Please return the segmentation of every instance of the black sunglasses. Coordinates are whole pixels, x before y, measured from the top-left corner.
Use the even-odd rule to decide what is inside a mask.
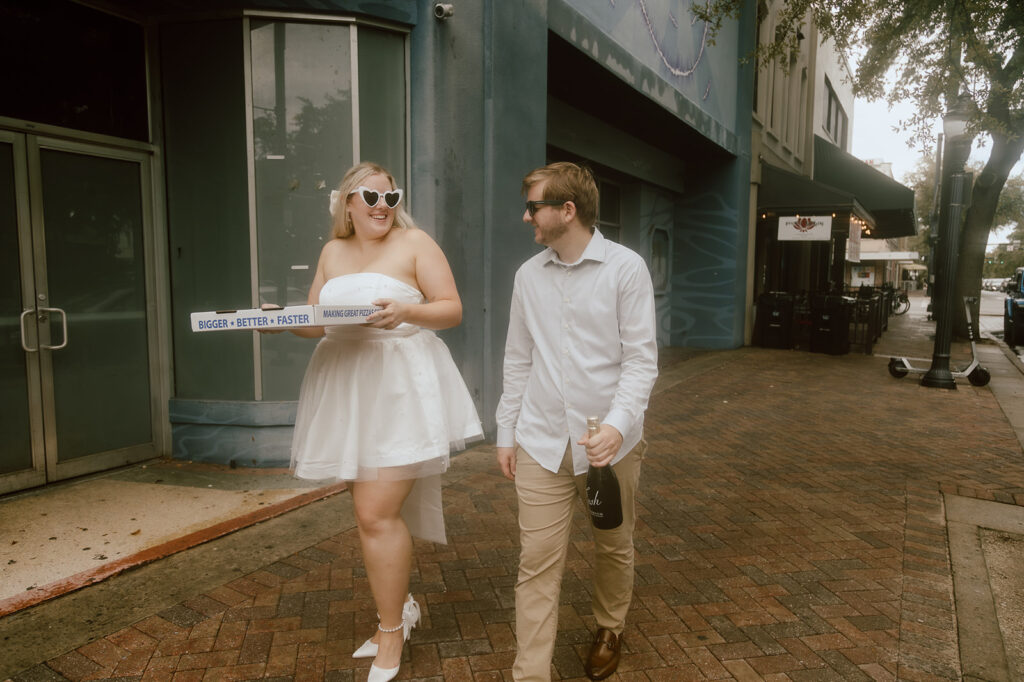
[[[539,200],[537,201],[526,201],[526,209],[531,218],[534,216],[541,206],[557,206],[564,205],[569,200]]]

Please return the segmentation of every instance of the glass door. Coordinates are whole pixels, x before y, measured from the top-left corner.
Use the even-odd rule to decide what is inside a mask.
[[[38,342],[34,335],[26,339],[25,333],[30,331],[21,323],[33,310],[30,224],[28,220],[28,195],[24,137],[0,130],[0,409],[3,415],[0,424],[0,493],[45,483],[45,454],[42,447],[42,412],[29,406],[40,406],[38,352],[26,352],[27,347],[35,347]]]
[[[24,165],[28,199],[16,204],[13,221],[22,226],[16,248],[4,249],[2,314],[6,353],[12,336],[18,340],[20,354],[11,352],[3,358],[4,408],[18,415],[22,426],[4,418],[4,436],[9,428],[18,449],[4,448],[0,468],[0,492],[29,486],[41,476],[52,481],[98,471],[155,456],[155,418],[153,328],[150,314],[146,240],[149,209],[149,160],[146,154],[25,136],[24,153],[19,160],[18,145],[11,144],[13,183],[0,174],[0,195],[12,184],[18,197],[18,165]],[[8,329],[9,308],[18,304],[16,334]],[[6,202],[0,199],[0,221],[12,221]],[[19,255],[12,269],[7,267],[10,252]]]

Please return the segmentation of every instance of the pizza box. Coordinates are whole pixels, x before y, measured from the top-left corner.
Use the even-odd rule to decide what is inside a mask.
[[[263,330],[365,323],[368,316],[382,308],[371,305],[345,305],[318,304],[290,306],[272,309],[252,309],[191,312],[191,328],[193,332],[244,330]]]

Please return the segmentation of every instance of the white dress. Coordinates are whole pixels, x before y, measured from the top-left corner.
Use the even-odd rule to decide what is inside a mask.
[[[401,512],[414,536],[445,543],[439,476],[447,469],[450,451],[482,436],[482,429],[473,401],[445,343],[433,332],[405,322],[392,331],[355,325],[329,326],[314,352],[301,385],[291,457],[296,477],[308,479],[339,479],[349,481],[418,479]],[[324,304],[365,305],[382,298],[411,303],[424,302],[423,294],[412,285],[380,273],[356,273],[328,279],[318,298]]]

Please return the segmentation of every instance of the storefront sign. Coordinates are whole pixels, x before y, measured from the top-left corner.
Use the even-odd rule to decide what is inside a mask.
[[[831,237],[831,230],[832,216],[788,216],[779,218],[778,241],[829,241]]]

